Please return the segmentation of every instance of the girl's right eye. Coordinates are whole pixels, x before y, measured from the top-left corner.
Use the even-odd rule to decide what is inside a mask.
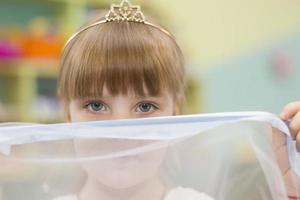
[[[90,111],[93,112],[101,112],[106,110],[106,108],[104,104],[100,102],[91,102],[87,104],[84,106],[84,107]]]

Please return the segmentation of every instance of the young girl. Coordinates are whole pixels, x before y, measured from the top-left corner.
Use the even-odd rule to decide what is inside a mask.
[[[104,19],[96,20],[74,34],[67,43],[63,51],[59,79],[59,93],[64,103],[65,112],[67,121],[74,122],[97,120],[106,120],[151,117],[176,115],[180,114],[180,108],[184,99],[185,78],[184,67],[184,59],[181,51],[174,38],[169,32],[157,25],[148,22],[138,6],[131,5],[129,1],[123,0],[120,5],[113,5]],[[88,176],[82,189],[76,195],[59,198],[61,200],[126,199],[167,199],[169,193],[157,176],[150,179],[138,180],[131,177],[133,183],[121,183],[117,186],[115,182],[111,182],[110,186],[101,184],[101,180],[106,178],[104,173],[101,178],[94,174],[95,170],[83,166]],[[300,101],[287,105],[280,117],[285,120],[292,119],[290,127],[294,137],[300,141]],[[79,154],[85,151],[85,144],[74,142],[75,149]],[[187,189],[180,189],[195,196],[210,199],[194,191]],[[149,164],[150,168],[146,176],[153,173],[158,166]],[[156,188],[156,193],[149,193],[149,188]],[[97,143],[98,146],[105,148],[105,144]],[[145,189],[137,190],[142,184]],[[296,192],[291,191],[291,196]],[[163,158],[157,156],[158,160]]]

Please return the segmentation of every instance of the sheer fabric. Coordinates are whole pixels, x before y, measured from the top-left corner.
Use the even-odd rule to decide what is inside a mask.
[[[0,192],[2,200],[84,200],[103,199],[112,200],[116,199],[171,200],[241,200],[265,199],[280,200],[287,199],[289,187],[299,188],[297,181],[297,168],[300,154],[295,150],[294,143],[285,124],[272,114],[256,112],[226,113],[200,115],[167,117],[113,121],[91,122],[45,125],[39,124],[3,124],[0,128]],[[290,181],[288,188],[281,163],[285,160],[292,168],[295,180]]]

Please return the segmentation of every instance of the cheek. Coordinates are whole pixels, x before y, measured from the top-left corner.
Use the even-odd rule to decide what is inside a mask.
[[[176,108],[173,102],[168,103],[170,104],[165,105],[163,109],[159,110],[161,111],[157,113],[157,116],[172,116],[177,114],[176,109]]]
[[[69,113],[69,118],[70,122],[77,122],[84,121],[84,118],[82,113],[78,110],[71,107],[70,107],[69,111],[68,115]]]
[[[71,122],[78,122],[89,121],[96,120],[91,116],[87,114],[89,113],[85,113],[87,112],[82,108],[79,108],[78,106],[73,103],[70,103],[68,113],[68,121]]]
[[[106,116],[93,114],[89,113],[88,113],[84,110],[79,110],[77,111],[70,111],[70,122],[77,122],[94,121],[99,121],[106,120],[107,118]]]

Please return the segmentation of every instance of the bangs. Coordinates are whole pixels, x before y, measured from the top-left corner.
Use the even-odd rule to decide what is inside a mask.
[[[166,89],[172,93],[180,92],[184,84],[183,75],[183,57],[179,48],[173,39],[160,31],[146,25],[140,23],[120,22],[118,23],[106,23],[89,29],[82,33],[70,43],[63,53],[62,63],[59,80],[59,94],[64,98],[68,100],[102,96],[105,87],[111,95],[125,94],[132,93],[138,96],[146,96],[144,95],[158,96]]]

